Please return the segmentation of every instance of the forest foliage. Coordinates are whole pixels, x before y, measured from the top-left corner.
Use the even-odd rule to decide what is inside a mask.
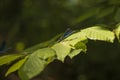
[[[19,77],[23,80],[28,80],[36,76],[42,72],[48,64],[52,62],[57,59],[64,63],[65,58],[68,56],[72,59],[76,56],[81,53],[87,53],[87,49],[89,49],[88,45],[90,40],[97,41],[102,41],[109,42],[113,44],[115,44],[116,38],[120,43],[120,23],[119,25],[120,19],[120,9],[119,4],[120,6],[120,1],[118,0],[85,0],[59,0],[61,1],[55,0],[27,0],[17,1],[13,0],[9,1],[5,0],[1,0],[0,3],[2,4],[0,7],[1,12],[0,15],[2,15],[0,19],[0,41],[4,40],[5,39],[8,45],[7,46],[13,45],[16,50],[16,52],[13,51],[12,53],[6,52],[6,54],[2,54],[0,57],[0,66],[9,65],[9,69],[7,70],[5,75],[6,77],[17,70]],[[66,31],[64,30],[68,28],[69,28],[73,29],[70,31]],[[19,40],[21,43],[22,41],[22,45],[19,45]],[[38,43],[37,45],[33,46],[31,45]],[[18,49],[15,45],[19,46]],[[96,52],[98,50],[96,50],[92,52]],[[23,48],[26,47],[25,49]]]
[[[118,28],[113,31],[115,32],[110,31],[110,30],[100,26],[94,26],[89,28],[83,29],[74,33],[62,40],[58,42],[56,42],[53,45],[49,46],[50,45],[46,43],[48,46],[41,48],[38,46],[38,49],[37,49],[31,53],[29,52],[23,51],[23,52],[19,54],[15,54],[7,55],[0,57],[0,65],[7,64],[8,64],[15,60],[19,58],[19,60],[11,66],[8,70],[6,74],[6,76],[15,71],[18,70],[18,73],[21,79],[24,80],[28,80],[34,77],[44,70],[45,67],[51,62],[55,59],[57,59],[63,62],[64,62],[65,57],[68,56],[71,58],[72,58],[81,52],[81,51],[86,52],[87,48],[86,44],[88,39],[94,40],[98,40],[110,42],[114,43],[115,35],[116,35],[119,41],[119,36],[118,36],[120,32],[119,28],[120,26],[116,27]],[[35,47],[33,47],[27,50],[28,51]]]

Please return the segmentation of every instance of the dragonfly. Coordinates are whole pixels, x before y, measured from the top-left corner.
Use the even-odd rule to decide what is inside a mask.
[[[4,41],[1,43],[0,50],[0,54],[5,53],[11,48],[7,48],[6,45],[6,41]]]
[[[76,31],[74,31],[69,28],[64,32],[64,34],[59,38],[58,42],[59,42],[66,38],[75,32]]]

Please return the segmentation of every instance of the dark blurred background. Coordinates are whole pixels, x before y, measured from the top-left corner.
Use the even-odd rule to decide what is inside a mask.
[[[64,32],[67,28],[70,28],[74,30],[82,29],[88,27],[96,25],[103,25],[111,29],[115,28],[115,25],[120,22],[120,1],[118,0],[0,0],[0,44],[4,41],[6,42],[6,46],[12,48],[12,53],[25,49],[41,42],[43,42],[50,39],[56,35],[62,33],[60,32]],[[110,43],[103,42],[97,41],[89,41],[87,54],[82,53],[71,60],[67,57],[65,63],[61,63],[60,61],[55,61],[49,65],[48,66],[43,72],[43,73],[33,79],[36,80],[120,80],[120,62],[119,64],[120,58],[120,52],[119,50],[120,46],[117,40],[116,39],[114,44]],[[17,78],[15,79],[16,75],[15,76],[16,72],[7,78],[9,80],[18,80]],[[4,72],[2,69],[1,71],[2,75]],[[4,79],[2,78],[0,79],[0,80]]]

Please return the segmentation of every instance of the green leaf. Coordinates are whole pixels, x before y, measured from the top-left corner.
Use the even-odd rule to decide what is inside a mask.
[[[103,27],[98,26],[94,26],[94,27],[87,28],[80,31],[89,39],[94,40],[100,40],[109,42],[113,42],[115,37],[113,32]]]
[[[73,34],[68,37],[62,41],[60,42],[63,44],[74,49],[75,47],[74,46],[79,42],[87,41],[87,37],[81,32],[80,31],[78,32]]]
[[[81,49],[76,49],[74,50],[70,53],[68,55],[71,59],[75,56],[77,55],[82,51],[84,50]]]
[[[69,58],[72,58],[81,52],[81,51],[86,52],[86,45],[85,44],[87,40],[87,36],[86,38],[85,35],[79,31],[79,32],[73,34],[63,40],[57,44],[56,45],[55,44],[53,48],[55,49],[59,60],[64,61],[64,59],[67,55],[71,57]],[[72,52],[70,51],[73,50]]]
[[[21,79],[22,80],[29,80],[37,75],[44,70],[44,69],[48,63],[48,58],[53,58],[54,58],[55,54],[55,51],[53,49],[49,48],[42,48],[44,49],[40,49],[31,54],[29,58],[28,59],[24,64],[19,70],[18,72]],[[53,59],[50,60],[52,61]]]
[[[66,56],[70,53],[71,47],[65,46],[64,44],[60,43],[57,43],[51,47],[56,51],[56,53],[58,60],[61,60],[63,62]]]
[[[73,51],[71,52],[67,55],[71,58],[72,58],[77,55],[81,52],[83,51],[85,53],[87,49],[87,48],[86,44],[82,42],[79,42],[75,45],[75,49],[71,50]]]
[[[21,79],[22,80],[29,80],[38,74],[44,69],[46,62],[43,60],[39,59],[39,57],[35,56],[31,56],[24,65],[20,68],[18,72],[19,76]]]
[[[11,73],[17,70],[23,65],[26,60],[27,60],[28,56],[26,56],[26,57],[20,60],[11,66],[6,73],[5,76],[7,76]]]
[[[53,49],[49,48],[42,48],[44,49],[40,49],[34,52],[35,53],[39,56],[37,57],[39,57],[45,60],[46,59],[50,57],[56,56],[55,55],[55,51]]]
[[[7,64],[23,56],[23,54],[13,54],[9,55],[5,55],[0,57],[0,66],[6,64]]]
[[[57,55],[57,59],[62,61],[63,62],[66,56],[70,56],[70,58],[72,58],[80,53],[81,51],[86,52],[87,49],[86,44],[87,39],[96,40],[100,40],[105,41],[112,42],[114,41],[114,37],[115,37],[113,32],[105,28],[99,26],[95,26],[93,27],[92,27],[84,29],[72,34],[66,38],[59,42],[55,44],[49,48],[38,49],[38,46],[37,49],[33,49],[37,51],[35,51],[30,55],[28,59],[24,64],[19,70],[19,75],[22,80],[28,80],[34,77],[39,74],[39,73],[43,71],[43,70],[46,66],[49,63],[55,59]]]
[[[120,24],[118,24],[116,29],[114,31],[117,38],[120,43]]]
[[[37,56],[41,59],[47,61],[47,65],[48,63],[53,61],[56,55],[54,50],[51,48],[42,48],[44,49],[40,49],[34,52],[34,54],[35,52]]]
[[[83,52],[86,52],[87,51],[87,47],[85,43],[81,42],[78,42],[75,46],[76,49],[82,49]]]

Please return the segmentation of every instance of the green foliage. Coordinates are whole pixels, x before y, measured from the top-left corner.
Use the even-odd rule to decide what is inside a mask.
[[[71,48],[67,46],[63,45],[65,44],[58,43],[56,44],[52,47],[55,51],[58,59],[59,60],[64,61],[65,57],[70,53]]]
[[[62,41],[61,42],[61,43],[66,45],[69,46],[73,47],[79,42],[83,42],[81,41],[87,42],[87,37],[82,33],[80,32],[82,31],[79,31],[71,35]]]
[[[55,57],[55,53],[54,50],[53,50],[50,48],[42,48],[44,49],[40,49],[36,51],[31,54],[30,55],[28,58],[28,59],[24,64],[19,70],[18,73],[19,71],[19,75],[22,80],[28,80],[39,74],[39,73],[43,71],[43,70],[46,66],[48,64],[52,61],[53,61],[54,57]]]
[[[24,63],[27,59],[28,57],[27,55],[26,57],[20,60],[16,63],[11,66],[6,73],[5,76],[7,76],[11,73],[16,71],[16,70],[20,69],[20,68]]]
[[[22,80],[28,80],[34,77],[43,71],[46,66],[51,62],[56,59],[60,60],[60,61],[64,62],[66,56],[69,56],[71,59],[76,56],[82,52],[86,53],[87,49],[87,45],[85,44],[89,43],[89,39],[92,40],[97,40],[114,43],[115,36],[118,40],[120,43],[120,25],[117,25],[117,28],[115,28],[115,24],[120,22],[120,9],[119,4],[120,6],[120,1],[118,0],[59,0],[29,0],[17,1],[19,0],[13,1],[14,0],[9,1],[5,0],[6,1],[2,0],[0,3],[2,4],[0,7],[1,12],[0,15],[1,15],[0,22],[0,31],[2,34],[2,36],[7,36],[8,42],[8,43],[13,41],[10,41],[14,38],[15,38],[15,42],[13,42],[13,46],[19,40],[25,42],[26,45],[29,46],[38,42],[44,41],[44,40],[48,39],[56,34],[61,32],[62,30],[66,28],[66,24],[72,25],[74,28],[74,25],[80,26],[80,28],[83,30],[79,30],[72,34],[67,37],[59,42],[58,41],[59,35],[54,38],[50,40],[36,45],[26,49],[20,54],[12,54],[0,56],[0,66],[7,64],[8,65],[12,63],[14,61],[15,63],[11,66],[10,67],[6,73],[6,76],[10,74],[15,71],[18,71],[19,75]],[[102,26],[94,26],[96,24],[106,24],[107,26],[106,28]],[[81,28],[83,28],[92,25],[91,27],[83,29]],[[112,31],[107,28],[113,29],[113,31]],[[1,39],[1,33],[0,35],[0,41]]]
[[[21,79],[22,80],[28,80],[34,77],[43,71],[46,66],[55,59],[57,59],[63,62],[67,55],[68,56],[71,58],[72,58],[77,55],[81,52],[83,52],[85,53],[87,49],[86,43],[88,43],[88,39],[95,40],[99,40],[109,42],[113,42],[115,38],[114,33],[115,31],[116,37],[117,35],[118,40],[120,40],[119,37],[120,33],[119,26],[114,30],[114,32],[113,32],[108,29],[104,27],[98,26],[95,26],[80,30],[72,34],[66,38],[59,42],[55,42],[55,40],[59,37],[54,38],[51,40],[47,42],[47,44],[45,47],[44,45],[45,43],[42,43],[34,47],[28,49],[22,52],[25,54],[26,53],[27,55],[26,57],[21,54],[7,55],[0,57],[0,65],[3,65],[11,62],[23,56],[23,59],[20,60],[11,66],[8,70],[6,74],[6,76],[15,71],[18,70],[19,75]],[[48,42],[53,42],[51,43],[48,44]],[[51,44],[50,47],[49,45],[50,44]],[[28,54],[27,51],[28,51],[29,51]],[[29,52],[31,51],[31,53]],[[44,47],[41,47],[42,46]]]
[[[24,65],[20,68],[18,72],[21,79],[22,80],[28,80],[33,77],[37,75],[35,74],[37,74],[43,70],[45,66],[45,63],[47,63],[43,60],[39,59],[39,57],[37,55],[33,54],[28,58],[28,59]]]
[[[19,58],[23,56],[23,54],[13,54],[11,55],[4,55],[0,57],[0,67],[2,65],[12,63],[10,62],[14,61]]]
[[[115,37],[113,32],[103,27],[97,26],[93,27],[91,27],[83,30],[81,31],[88,39],[95,40],[101,40],[111,42],[113,42]]]
[[[71,59],[75,56],[79,54],[79,53],[83,51],[82,49],[74,49],[76,50],[72,50],[68,55]]]

